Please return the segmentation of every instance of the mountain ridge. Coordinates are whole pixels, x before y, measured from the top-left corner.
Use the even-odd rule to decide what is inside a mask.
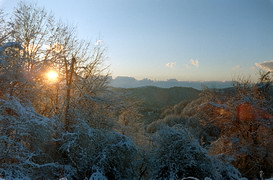
[[[166,81],[156,81],[149,79],[146,78],[141,80],[138,80],[133,77],[121,76],[119,76],[115,78],[110,77],[109,84],[110,82],[110,86],[118,88],[134,88],[150,86],[158,87],[162,88],[181,87],[191,87],[195,89],[201,90],[205,88],[221,89],[231,87],[233,86],[233,82],[231,81],[183,81],[179,81],[175,79],[170,79]]]

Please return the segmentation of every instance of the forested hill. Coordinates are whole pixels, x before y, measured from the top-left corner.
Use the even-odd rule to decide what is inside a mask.
[[[131,88],[126,89],[124,88],[113,88],[114,92],[115,91],[126,93],[132,97],[133,97],[143,102],[143,106],[146,108],[150,107],[151,108],[156,108],[160,109],[169,106],[174,105],[184,100],[192,100],[198,98],[200,91],[193,88],[185,87],[160,88],[159,87],[149,86],[145,86],[147,87]]]

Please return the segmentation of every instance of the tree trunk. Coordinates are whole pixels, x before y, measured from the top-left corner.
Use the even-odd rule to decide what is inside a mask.
[[[76,61],[75,57],[73,55],[71,63],[69,70],[68,69],[68,64],[66,58],[65,60],[66,76],[66,83],[67,87],[66,94],[66,102],[64,122],[65,126],[65,130],[68,131],[70,126],[70,109],[71,93],[71,88],[73,80],[74,69]]]

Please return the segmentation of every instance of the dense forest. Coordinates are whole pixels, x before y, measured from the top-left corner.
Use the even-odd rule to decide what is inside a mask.
[[[273,176],[273,101],[272,74],[261,72],[260,78],[256,84],[246,80],[239,80],[234,83],[234,87],[225,89],[205,89],[201,91],[191,88],[171,88],[167,89],[151,87],[134,88],[130,89],[114,88],[109,86],[109,68],[104,63],[106,51],[102,44],[89,42],[78,38],[75,27],[69,26],[58,20],[44,9],[34,5],[20,3],[11,15],[0,12],[0,179],[99,179],[202,179],[211,180],[265,179]]]

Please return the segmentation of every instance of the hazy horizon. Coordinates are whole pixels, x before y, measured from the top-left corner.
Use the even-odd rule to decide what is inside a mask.
[[[111,75],[109,76],[113,79],[122,78],[132,78],[138,81],[144,80],[159,81],[171,81],[176,80],[174,81],[189,82],[228,82],[235,81],[235,79],[227,80],[219,81],[221,80],[186,80],[173,78],[163,79],[154,78],[142,77],[144,78],[140,77],[136,77],[123,75],[111,76]]]

